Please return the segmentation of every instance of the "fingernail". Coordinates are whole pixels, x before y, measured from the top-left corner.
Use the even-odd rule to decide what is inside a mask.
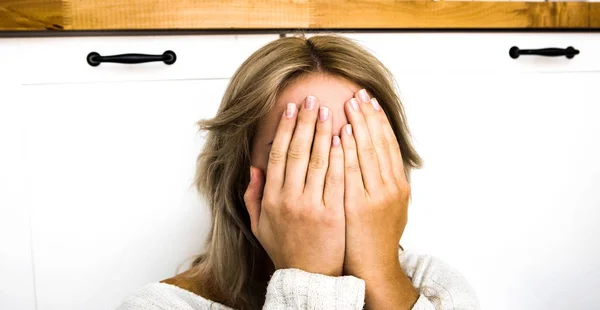
[[[251,165],[250,168],[250,182],[252,180],[253,170]]]
[[[315,104],[316,98],[312,96],[308,96],[306,99],[305,106],[307,110],[312,110],[315,106]]]
[[[369,97],[365,89],[360,89],[358,93],[359,93],[359,98],[360,96],[361,101],[366,102],[370,101],[369,100]]]
[[[327,119],[329,112],[328,108],[324,107],[321,107],[319,113],[319,120],[321,121],[325,121]]]
[[[351,98],[353,99],[350,99],[350,103],[353,109],[357,111],[358,111],[359,107],[358,106],[358,102],[355,98]]]
[[[334,136],[332,141],[332,145],[335,147],[339,146],[340,144],[340,140],[339,136]]]
[[[352,135],[352,131],[351,124],[346,124],[345,127],[346,132],[350,135]]]
[[[381,109],[380,105],[379,105],[377,100],[374,98],[372,98],[371,101],[372,104],[374,109],[380,111],[378,110],[382,110]]]
[[[292,118],[294,115],[296,109],[296,105],[293,103],[288,103],[286,111],[286,117],[288,118]]]

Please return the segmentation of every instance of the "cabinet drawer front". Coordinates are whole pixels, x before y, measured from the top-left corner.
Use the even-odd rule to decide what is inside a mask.
[[[18,45],[19,39],[0,39],[0,88],[4,85],[14,84],[16,82],[15,75],[17,75],[19,71],[15,68],[16,62],[17,64],[16,58],[19,53],[18,50]]]
[[[491,72],[506,73],[529,72],[600,72],[600,33],[399,33],[344,33],[344,35],[354,39],[377,55],[379,59],[395,73],[404,71],[469,72]],[[510,58],[509,49],[515,45],[520,49],[565,48],[571,46],[581,52],[569,60],[564,56],[554,57],[522,55],[516,59]]]
[[[183,271],[192,256],[201,251],[210,226],[210,210],[193,185],[196,159],[204,143],[204,132],[199,133],[196,121],[214,117],[229,80],[199,80],[193,81],[146,81],[142,82],[45,85],[28,85],[23,87],[26,100],[22,103],[24,112],[16,131],[26,153],[20,173],[25,178],[27,203],[31,210],[31,239],[33,250],[38,309],[76,310],[81,309],[114,309],[127,296],[144,285],[174,276],[177,270]],[[93,96],[86,95],[98,88],[104,89]]]
[[[169,80],[230,78],[243,61],[260,47],[273,40],[277,39],[277,35],[183,35],[181,36],[137,36],[103,37],[33,38],[19,39],[16,60],[19,64],[15,74],[23,84],[72,83],[120,81]],[[86,59],[89,52],[96,52],[103,56],[132,53],[141,54],[160,55],[168,50],[175,52],[177,58],[174,64],[168,65],[163,62],[153,62],[137,64],[103,63],[96,67],[90,66]]]

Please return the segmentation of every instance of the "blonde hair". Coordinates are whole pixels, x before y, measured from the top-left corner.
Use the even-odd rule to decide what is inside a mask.
[[[338,76],[354,82],[364,88],[378,100],[389,119],[401,149],[406,175],[410,182],[410,169],[420,168],[422,161],[412,146],[403,108],[397,93],[391,72],[373,55],[348,38],[334,35],[321,35],[308,38],[303,36],[280,38],[257,50],[240,66],[231,79],[215,117],[197,122],[200,129],[207,132],[204,148],[197,160],[197,167],[195,180],[198,191],[206,198],[212,212],[212,228],[206,240],[204,252],[196,257],[192,263],[188,277],[195,281],[202,282],[206,297],[235,309],[259,309],[263,306],[269,276],[267,267],[271,260],[251,231],[249,217],[244,203],[243,196],[249,182],[250,148],[259,123],[271,110],[282,91],[296,79],[308,73],[319,72]]]

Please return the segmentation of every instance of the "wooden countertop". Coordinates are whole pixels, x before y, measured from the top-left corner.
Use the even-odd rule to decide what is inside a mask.
[[[572,29],[600,28],[600,2],[488,2],[357,0],[292,0],[286,1],[264,0],[169,0],[160,1],[150,0],[0,0],[0,31],[23,31],[120,30],[195,29],[199,30],[216,29],[346,29],[496,29],[512,28],[539,29],[567,28]]]

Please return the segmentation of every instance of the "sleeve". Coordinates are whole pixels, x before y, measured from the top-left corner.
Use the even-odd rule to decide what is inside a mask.
[[[413,305],[412,310],[437,310],[436,306],[426,297],[422,294],[421,294],[418,299],[414,306]]]
[[[208,300],[193,293],[170,284],[160,283],[152,283],[136,291],[124,299],[121,304],[117,306],[116,310],[197,310],[224,309],[217,304],[216,308],[213,306],[214,302]]]
[[[265,302],[262,310],[313,309],[362,309],[364,304],[365,290],[365,284],[364,280],[351,276],[347,276],[333,277],[315,273],[311,273],[298,269],[282,269],[275,271],[268,284]]]
[[[462,275],[456,270],[439,259],[430,256],[420,258],[416,270],[412,275],[411,279],[415,287],[421,294],[411,310],[479,310],[480,306],[474,290]]]

